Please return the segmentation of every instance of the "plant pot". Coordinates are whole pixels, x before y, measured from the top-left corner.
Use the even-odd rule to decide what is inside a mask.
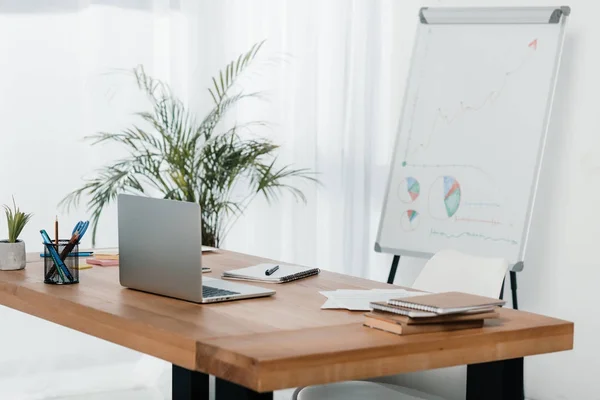
[[[14,243],[10,243],[3,239],[0,243],[0,270],[16,270],[23,269],[26,264],[26,256],[25,243],[20,240]]]

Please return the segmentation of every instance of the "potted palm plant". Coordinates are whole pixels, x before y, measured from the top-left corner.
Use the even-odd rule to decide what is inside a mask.
[[[186,105],[176,97],[167,84],[148,75],[141,66],[134,69],[133,74],[138,87],[148,98],[151,110],[137,113],[140,122],[116,133],[104,132],[91,136],[94,145],[106,142],[118,143],[127,150],[128,156],[99,169],[79,188],[68,194],[60,203],[64,208],[77,207],[82,197],[87,197],[92,226],[92,244],[95,244],[96,232],[102,211],[121,193],[146,195],[159,193],[163,198],[197,203],[201,206],[202,220],[202,244],[218,247],[237,218],[257,195],[264,195],[268,201],[274,198],[283,190],[287,190],[298,199],[306,201],[303,191],[289,184],[291,179],[300,178],[316,183],[314,175],[310,170],[278,165],[276,153],[279,146],[271,140],[257,137],[247,138],[241,132],[265,124],[259,121],[226,127],[223,118],[231,108],[241,102],[259,97],[260,93],[246,93],[235,85],[237,79],[254,60],[263,43],[261,41],[229,63],[212,80],[212,85],[208,91],[213,103],[211,109],[204,118],[198,119]]]
[[[29,221],[32,215],[20,211],[13,198],[13,209],[4,204],[5,213],[8,225],[8,239],[4,240],[0,240],[0,270],[14,270],[23,269],[26,264],[26,251],[24,241],[17,239],[25,226]]]

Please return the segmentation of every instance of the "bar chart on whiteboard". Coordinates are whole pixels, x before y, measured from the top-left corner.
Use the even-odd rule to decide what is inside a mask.
[[[432,254],[441,249],[450,248],[487,256],[503,256],[513,263],[521,260],[545,138],[548,109],[556,77],[556,69],[562,45],[563,28],[559,24],[419,24],[404,101],[376,246],[376,250],[398,254]]]

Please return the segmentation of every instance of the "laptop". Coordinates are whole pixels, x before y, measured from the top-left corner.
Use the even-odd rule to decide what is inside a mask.
[[[275,291],[258,287],[202,276],[201,216],[199,205],[195,203],[128,195],[118,195],[119,271],[120,285],[129,288],[199,303],[209,303],[274,295]]]

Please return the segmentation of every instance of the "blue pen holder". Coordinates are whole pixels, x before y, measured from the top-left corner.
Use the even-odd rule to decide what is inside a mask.
[[[69,240],[59,240],[58,249],[56,249],[56,244],[44,244],[44,283],[61,285],[68,284],[74,284],[79,283],[79,257],[70,255],[66,257],[64,261],[57,266],[54,261],[49,247],[53,247],[55,249],[52,253],[60,255],[69,242]],[[68,254],[79,253],[79,244],[77,244]]]

